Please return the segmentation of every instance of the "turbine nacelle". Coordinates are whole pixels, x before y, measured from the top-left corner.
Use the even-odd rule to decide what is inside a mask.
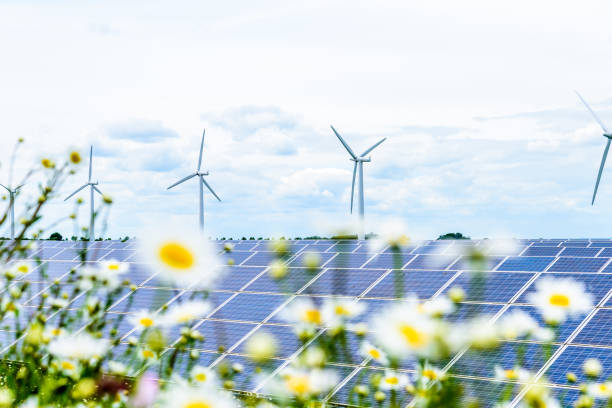
[[[209,172],[207,171],[203,172],[197,171],[196,170],[195,175],[200,176],[208,176],[209,174]]]
[[[369,155],[368,157],[364,157],[350,158],[349,160],[357,163],[358,162],[371,162],[371,158]]]
[[[612,139],[612,134],[608,134],[604,133],[603,136],[609,139]]]

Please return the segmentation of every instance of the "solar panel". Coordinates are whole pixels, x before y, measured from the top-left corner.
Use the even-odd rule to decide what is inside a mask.
[[[269,365],[271,369],[287,367],[304,346],[280,314],[297,299],[308,298],[320,306],[328,296],[337,295],[367,305],[364,320],[396,303],[398,281],[402,283],[402,298],[412,294],[424,300],[447,293],[454,286],[461,286],[468,295],[448,320],[461,322],[482,314],[502,317],[517,310],[524,311],[542,324],[541,317],[528,302],[527,294],[533,291],[537,282],[545,277],[570,278],[582,282],[596,303],[605,303],[604,307],[611,307],[612,274],[612,240],[516,240],[514,246],[494,246],[491,241],[423,242],[416,247],[404,248],[397,257],[389,247],[374,252],[368,242],[309,240],[287,241],[293,253],[286,260],[288,266],[287,279],[281,282],[268,275],[267,267],[275,256],[268,241],[217,241],[220,253],[226,261],[233,261],[208,297],[214,309],[192,326],[205,336],[206,341],[197,345],[198,364],[215,366],[238,363],[244,367],[244,375],[238,376],[233,388],[242,391],[263,391],[265,383],[253,362],[248,359],[246,345],[251,336],[264,331],[275,336],[279,345],[278,354]],[[467,352],[446,361],[455,375],[468,385],[466,397],[490,398],[487,402],[495,401],[508,384],[493,381],[495,364],[509,369],[520,347],[527,355],[525,366],[545,373],[555,394],[572,401],[577,398],[578,390],[568,386],[564,375],[570,370],[583,380],[581,366],[588,356],[612,362],[612,330],[608,324],[612,318],[612,310],[599,307],[589,321],[582,317],[570,318],[558,327],[556,343],[548,352],[535,341],[505,341],[499,349],[487,354]],[[88,252],[90,262],[112,259],[130,263],[129,279],[136,289],[122,288],[107,312],[110,324],[101,331],[106,334],[115,326],[124,341],[116,347],[118,355],[126,348],[125,340],[135,332],[127,317],[140,309],[157,309],[200,296],[197,292],[174,289],[151,273],[150,268],[138,259],[136,242],[96,241]],[[83,242],[63,241],[41,241],[29,257],[40,259],[40,265],[22,279],[29,281],[34,289],[32,297],[23,303],[25,312],[19,318],[22,325],[27,324],[29,312],[34,312],[43,294],[49,294],[55,280],[57,293],[70,293],[74,290],[70,270],[77,267]],[[364,359],[359,355],[360,339],[351,333],[346,340],[346,350],[330,363],[344,381],[329,396],[331,402],[347,404],[350,391],[359,379],[381,370],[375,362],[364,368]],[[481,248],[491,254],[483,274],[473,273],[476,268],[463,253],[461,248]],[[0,341],[5,349],[19,337],[8,327],[0,327]],[[173,343],[181,336],[177,328],[167,333],[170,346],[161,359],[167,359]],[[306,269],[304,263],[314,253],[320,260],[320,268]],[[412,361],[402,361],[401,369],[410,374],[415,369]],[[80,296],[67,308],[74,309],[84,304],[86,296]],[[221,253],[225,243],[232,243],[235,247],[230,253]],[[602,379],[612,375],[610,364],[605,364]],[[180,361],[178,370],[187,373],[187,361]],[[556,349],[560,353],[548,360]]]

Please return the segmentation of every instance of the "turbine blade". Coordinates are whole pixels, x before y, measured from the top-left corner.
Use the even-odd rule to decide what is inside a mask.
[[[89,185],[90,184],[85,184],[79,188],[63,200],[66,201],[73,196],[83,189]]]
[[[330,125],[331,128],[340,141],[354,160],[355,159],[358,158],[349,146],[335,129],[334,127]]]
[[[605,133],[608,134],[610,133],[604,124],[581,95],[576,91],[575,92],[582,102],[590,112],[594,118],[599,124]]]
[[[351,201],[350,212],[352,215],[354,196],[355,180],[356,176],[357,166],[357,162],[355,162],[354,166],[352,182],[351,195]]]
[[[93,186],[93,189],[98,193],[101,195],[103,195],[103,193],[95,186]]]
[[[365,156],[366,155],[372,151],[387,139],[385,138],[383,138],[375,144],[366,150],[361,156]]]
[[[592,200],[592,204],[593,206],[594,202],[598,188],[605,163],[608,153],[610,145],[612,141],[612,139],[608,139],[603,155],[599,170],[593,195]]]
[[[194,173],[184,178],[173,184],[167,188],[168,190],[196,176],[198,174]]]
[[[88,183],[91,182],[92,170],[92,156],[93,146],[91,146],[90,148],[90,152],[89,169],[89,174]]]
[[[211,187],[204,179],[203,176],[201,179],[203,183],[217,199],[218,201],[222,201],[221,200]]]
[[[0,184],[0,186],[1,186],[7,190],[7,191],[11,192],[11,190],[6,186],[2,184]]]
[[[200,151],[199,155],[197,171],[199,172],[201,167],[203,150],[203,147],[205,135],[205,129],[204,129],[202,137]]]

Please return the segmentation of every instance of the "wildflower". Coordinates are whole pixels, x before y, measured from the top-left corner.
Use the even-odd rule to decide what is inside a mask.
[[[0,388],[0,407],[10,407],[14,401],[15,397],[12,391],[8,388],[4,387]]]
[[[601,362],[597,359],[591,358],[584,361],[583,366],[582,366],[584,374],[589,377],[595,378],[600,376],[602,372],[603,368]]]
[[[110,346],[109,340],[103,339],[97,339],[88,334],[66,334],[59,336],[51,341],[48,347],[49,352],[57,358],[62,358],[83,361],[88,361],[92,359],[100,359],[106,354]]]
[[[516,309],[510,313],[504,314],[500,320],[498,325],[498,329],[502,337],[507,340],[515,340],[526,336],[530,336],[538,330],[539,326],[535,320],[529,315],[520,309]]]
[[[335,387],[338,382],[338,377],[335,371],[327,369],[317,369],[307,370],[292,368],[288,368],[282,372],[278,381],[271,381],[268,386],[272,395],[283,395],[297,398],[303,400],[325,393]]]
[[[72,164],[79,164],[82,160],[81,156],[79,152],[75,150],[72,150],[69,155],[69,159]]]
[[[127,367],[123,363],[115,361],[109,361],[108,364],[109,372],[112,374],[116,375],[123,376],[127,374]]]
[[[580,395],[578,399],[574,402],[574,408],[589,408],[593,407],[595,402],[592,396],[588,395]]]
[[[41,161],[42,166],[45,168],[50,169],[55,167],[55,163],[50,159],[46,158],[43,158]]]
[[[158,354],[154,351],[148,348],[141,348],[138,352],[138,356],[140,360],[149,362],[153,362],[157,360],[158,358]]]
[[[106,204],[112,204],[113,200],[112,197],[106,194],[103,194],[102,197],[103,202]]]
[[[378,387],[382,390],[399,390],[404,388],[409,382],[408,377],[395,371],[390,370],[386,370],[384,375]]]
[[[272,335],[264,331],[260,330],[248,339],[246,345],[246,352],[253,361],[260,363],[268,361],[275,356],[278,348],[276,338]]]
[[[114,259],[108,259],[110,260],[101,261],[99,264],[100,269],[109,273],[113,273],[119,275],[123,274],[128,272],[129,268],[129,263],[125,262],[120,262]]]
[[[377,344],[390,354],[397,357],[406,357],[412,355],[430,359],[437,358],[445,351],[443,342],[448,328],[443,322],[432,319],[428,316],[418,312],[415,301],[405,304],[396,304],[374,316],[372,324]]]
[[[339,328],[344,327],[346,321],[360,315],[365,311],[366,307],[364,303],[360,303],[353,300],[333,299],[326,298],[321,310],[322,319],[326,326],[332,328]]]
[[[530,372],[520,367],[514,367],[510,369],[504,369],[500,366],[496,365],[494,369],[495,375],[495,379],[498,381],[508,381],[506,380],[515,381],[528,381],[531,376]]]
[[[484,350],[493,348],[497,346],[499,342],[499,334],[497,326],[491,322],[491,316],[481,315],[464,324],[456,326],[452,333],[452,340],[458,347],[462,344],[471,346],[476,349]]]
[[[84,399],[89,397],[94,394],[97,388],[95,380],[91,378],[83,378],[76,383],[72,391],[72,397],[76,399]]]
[[[603,399],[607,400],[612,398],[612,382],[608,381],[609,382],[589,384],[587,387],[587,393],[596,399]]]
[[[57,368],[61,373],[67,377],[73,378],[77,378],[81,370],[80,364],[76,361],[68,359],[61,359],[57,364]]]
[[[47,300],[47,302],[52,308],[57,309],[61,309],[67,307],[69,303],[67,299],[61,298],[52,297]]]
[[[367,324],[363,322],[359,322],[359,323],[352,324],[348,324],[346,329],[352,332],[356,335],[361,337],[365,336],[368,332],[368,326]]]
[[[146,310],[142,310],[128,317],[128,319],[135,327],[139,331],[149,329],[155,327],[159,325],[161,320],[158,315]]]
[[[556,278],[546,277],[536,281],[536,291],[528,294],[528,301],[537,307],[547,323],[556,325],[564,322],[568,315],[574,317],[581,315],[590,311],[593,305],[592,294],[585,292],[585,288],[583,283],[570,278]]]
[[[198,319],[205,317],[211,308],[210,304],[207,302],[197,300],[193,300],[175,304],[163,315],[163,323],[170,326],[173,325],[186,324]]]
[[[302,260],[302,262],[304,267],[311,271],[318,269],[321,264],[321,256],[318,254],[314,252],[307,252],[303,255]]]
[[[322,367],[325,365],[327,358],[325,351],[319,347],[308,347],[304,353],[303,357],[303,361],[306,366],[314,368],[318,367]]]
[[[317,326],[323,324],[323,319],[321,311],[317,308],[311,300],[307,298],[297,298],[281,311],[280,317],[285,320],[292,323],[297,323],[298,327],[303,325],[308,326]]]
[[[15,263],[11,269],[14,271],[16,276],[23,276],[31,272],[34,268],[31,262],[30,262],[26,260],[21,260],[16,262]]]
[[[268,273],[272,278],[278,280],[282,279],[287,275],[288,269],[287,265],[286,265],[282,260],[276,259],[271,262],[269,266]]]
[[[385,353],[380,349],[374,346],[368,341],[364,341],[361,345],[360,350],[360,354],[366,358],[370,358],[380,364],[384,366],[388,365],[389,361]]]
[[[152,406],[157,398],[159,390],[159,380],[155,374],[151,372],[146,372],[138,381],[135,394],[131,402],[131,405],[138,408],[143,408]]]
[[[464,289],[459,286],[454,286],[449,290],[448,295],[451,300],[456,303],[462,302],[465,298],[466,295]]]
[[[455,305],[449,298],[443,297],[437,297],[423,303],[420,307],[420,311],[432,317],[441,317],[453,313],[455,309]]]
[[[371,252],[379,252],[387,246],[394,250],[399,250],[404,247],[407,247],[410,243],[410,239],[406,234],[407,228],[403,221],[397,220],[384,223],[381,227],[381,230],[377,238],[369,241]]]
[[[197,365],[192,368],[190,372],[190,378],[193,383],[202,385],[205,384],[209,385],[217,383],[217,378],[215,372],[208,368]]]
[[[218,260],[211,243],[198,233],[190,234],[173,233],[162,235],[148,234],[148,238],[144,242],[141,254],[147,262],[151,262],[154,269],[159,272],[162,279],[179,287],[190,287],[194,289],[208,289],[220,275],[221,270],[219,266],[223,263]]]
[[[233,397],[226,392],[210,386],[196,386],[181,382],[173,384],[161,394],[158,402],[158,406],[162,406],[166,408],[229,408],[238,407],[239,405]]]
[[[282,239],[280,240],[276,240],[270,241],[269,245],[270,249],[271,250],[277,254],[277,256],[285,256],[289,251],[289,245],[286,240]]]
[[[6,315],[14,316],[18,316],[20,311],[22,308],[21,304],[13,299],[6,297],[2,299],[2,303],[0,305],[0,310]]]
[[[566,374],[566,378],[569,383],[573,383],[577,382],[577,375],[572,372],[567,372]]]
[[[419,367],[417,374],[419,379],[423,381],[426,384],[431,382],[444,380],[446,376],[444,372],[440,369],[426,362],[423,366]]]

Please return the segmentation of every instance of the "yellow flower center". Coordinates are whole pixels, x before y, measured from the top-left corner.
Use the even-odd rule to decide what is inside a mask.
[[[340,305],[336,305],[335,308],[335,313],[338,315],[342,315],[346,316],[350,315],[349,309],[344,306]]]
[[[51,332],[52,335],[57,336],[61,334],[61,330],[58,328],[54,328],[56,329],[52,329]]]
[[[389,377],[385,378],[385,382],[388,384],[393,385],[397,385],[399,383],[399,379],[398,378],[394,376],[395,377]]]
[[[184,408],[210,408],[212,407],[209,403],[202,401],[191,401],[184,405]]]
[[[27,265],[21,265],[16,269],[20,272],[23,273],[27,273],[29,269]]]
[[[81,157],[79,153],[75,151],[74,151],[70,153],[70,160],[73,164],[77,164],[80,163],[81,159]]]
[[[310,387],[308,377],[304,375],[297,375],[291,376],[286,380],[286,385],[288,389],[296,395],[300,395],[304,394],[309,391]]]
[[[63,361],[61,364],[61,368],[65,370],[72,370],[76,367],[71,362],[67,361]]]
[[[319,310],[315,309],[306,309],[303,313],[303,320],[309,323],[318,324],[322,323],[321,322],[321,314]]]
[[[378,350],[373,348],[369,350],[368,353],[371,357],[375,359],[379,359],[381,356],[381,352]]]
[[[194,319],[194,316],[191,314],[185,313],[179,316],[178,315],[177,321],[180,323],[185,323],[190,321]]]
[[[152,358],[154,357],[154,353],[152,351],[148,350],[143,350],[142,353],[143,357],[146,358]]]
[[[152,319],[148,317],[144,317],[139,320],[139,324],[147,328],[152,326],[154,322],[153,319]]]
[[[159,259],[165,264],[176,269],[187,269],[193,266],[195,262],[194,256],[190,250],[184,246],[178,243],[170,242],[170,243],[163,244],[159,250]]]
[[[194,376],[194,377],[196,381],[201,382],[205,382],[207,378],[206,374],[204,373],[199,373]]]
[[[563,294],[552,294],[549,299],[549,303],[554,306],[563,307],[568,307],[570,303],[570,301],[569,297]]]
[[[605,384],[600,384],[599,386],[599,390],[602,392],[608,392],[608,386]]]
[[[423,376],[431,380],[435,380],[437,378],[437,374],[435,370],[429,369],[424,369],[422,373]]]
[[[412,347],[420,347],[426,342],[426,338],[425,334],[420,332],[413,327],[407,324],[402,324],[399,328],[399,330],[402,335],[407,343]]]
[[[509,369],[504,371],[506,378],[511,379],[515,379],[518,377],[516,371],[512,369]]]
[[[119,264],[113,263],[108,265],[108,269],[111,270],[115,271],[119,269]]]

